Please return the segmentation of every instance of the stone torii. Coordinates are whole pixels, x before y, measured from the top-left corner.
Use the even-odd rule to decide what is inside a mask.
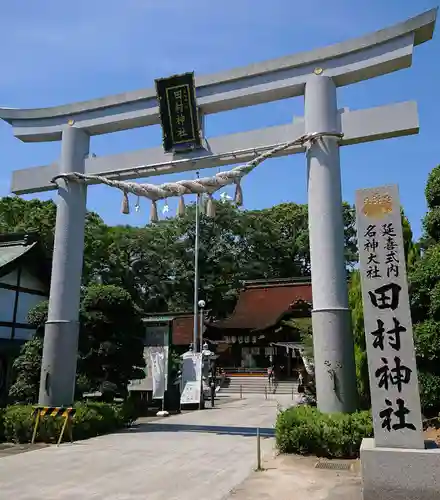
[[[305,94],[305,117],[289,124],[218,137],[204,139],[204,148],[190,153],[166,154],[159,147],[102,157],[89,156],[90,137],[160,123],[155,89],[130,92],[89,101],[41,109],[20,109],[0,108],[0,118],[12,125],[14,136],[25,142],[61,141],[61,159],[50,165],[20,170],[13,172],[11,191],[16,194],[33,193],[58,189],[56,226],[48,320],[46,324],[39,401],[41,405],[64,406],[73,403],[78,337],[78,315],[82,269],[87,185],[61,179],[55,184],[50,181],[59,174],[76,173],[103,176],[109,179],[125,180],[234,164],[251,160],[255,155],[281,143],[289,142],[304,134],[331,134],[311,144],[307,151],[309,223],[313,300],[313,336],[318,407],[324,412],[351,411],[356,408],[356,379],[345,267],[339,146],[348,145],[419,133],[417,104],[409,102],[357,111],[337,110],[337,88],[406,68],[411,65],[414,47],[432,39],[437,13],[434,9],[392,27],[352,40],[323,48],[196,79],[197,105],[202,116]],[[278,152],[278,156],[305,152],[305,145],[295,145]]]

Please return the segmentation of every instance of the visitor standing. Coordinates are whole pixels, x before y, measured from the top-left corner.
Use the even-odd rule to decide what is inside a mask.
[[[211,407],[214,407],[215,401],[215,394],[216,390],[215,379],[213,376],[210,381],[210,389],[211,403]]]

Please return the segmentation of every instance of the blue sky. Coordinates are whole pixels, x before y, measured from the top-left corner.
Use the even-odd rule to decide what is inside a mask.
[[[193,70],[199,75],[228,69],[319,47],[362,35],[388,26],[436,6],[435,0],[318,0],[307,2],[288,0],[223,0],[219,2],[196,0],[77,0],[73,2],[22,0],[14,2],[0,2],[0,31],[2,38],[0,49],[0,105],[25,108],[50,106],[153,86],[155,78]],[[440,143],[438,136],[440,73],[439,65],[440,41],[438,33],[432,42],[416,47],[412,68],[338,90],[339,106],[359,109],[408,100],[419,102],[420,135],[343,148],[341,156],[344,199],[353,203],[355,189],[398,182],[403,206],[418,237],[421,230],[420,220],[425,212],[424,186],[429,171],[440,162]],[[268,207],[281,202],[306,203],[306,172],[304,155],[266,161],[246,178],[243,184],[245,207],[250,209]],[[260,106],[207,116],[207,136],[220,135],[290,122],[293,115],[303,115],[303,99],[297,98]],[[15,139],[8,124],[0,123],[0,146],[1,158],[0,195],[8,195],[10,175],[13,170],[53,162],[59,155],[60,143],[27,144]],[[161,131],[156,126],[91,138],[91,151],[100,156],[158,145],[161,141]],[[146,224],[150,207],[144,202],[140,213],[120,215],[120,194],[101,185],[89,189],[88,208],[97,211],[108,224]],[[154,183],[194,176],[194,172],[148,179]],[[55,193],[36,195],[45,200]]]

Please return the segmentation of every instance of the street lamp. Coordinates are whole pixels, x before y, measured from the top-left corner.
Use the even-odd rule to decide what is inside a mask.
[[[204,300],[200,300],[199,302],[198,300],[198,306],[200,309],[200,322],[199,326],[200,330],[199,335],[200,333],[200,352],[202,352],[203,348],[203,325],[204,313],[204,309],[206,304]]]
[[[195,238],[194,261],[194,312],[193,343],[194,349],[194,353],[198,351],[197,347],[198,331],[198,306],[199,276],[199,246],[200,218],[200,206],[199,208],[201,195],[197,193],[196,205],[195,210]],[[199,178],[199,172],[196,172],[197,178]]]

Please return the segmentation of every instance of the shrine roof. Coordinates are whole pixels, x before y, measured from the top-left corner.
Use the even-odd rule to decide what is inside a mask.
[[[32,231],[27,233],[12,233],[0,234],[0,276],[4,276],[20,266],[24,266],[33,270],[35,274],[45,283],[49,286],[50,278],[50,262],[38,240],[38,235]]]
[[[310,280],[286,279],[278,280],[245,282],[244,287],[240,293],[236,306],[232,315],[227,319],[211,323],[210,326],[221,329],[226,329],[258,331],[268,328],[278,323],[285,314],[290,312],[296,308],[299,304],[304,302],[310,305],[312,301],[312,289]]]

